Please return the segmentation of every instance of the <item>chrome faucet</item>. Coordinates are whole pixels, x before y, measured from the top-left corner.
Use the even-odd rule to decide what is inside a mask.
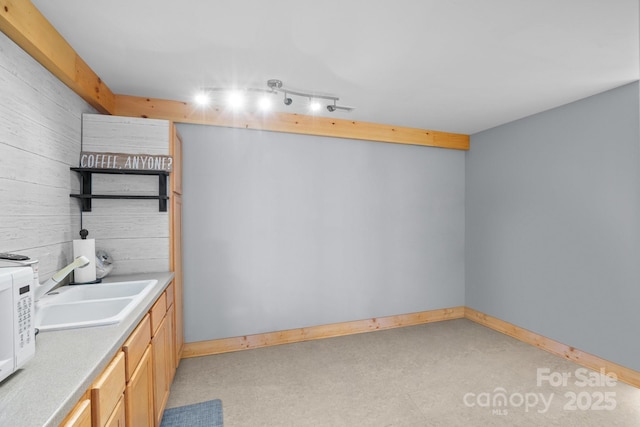
[[[66,277],[76,268],[82,268],[86,266],[90,263],[90,260],[84,256],[80,256],[73,261],[73,262],[54,274],[50,279],[43,283],[38,286],[35,291],[35,301],[39,301],[40,298],[47,293],[60,282]]]

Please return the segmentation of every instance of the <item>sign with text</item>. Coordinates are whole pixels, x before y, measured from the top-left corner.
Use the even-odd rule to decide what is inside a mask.
[[[171,172],[173,164],[173,157],[166,155],[138,154],[122,153],[112,153],[86,152],[82,151],[80,157],[80,168],[86,168],[109,169],[161,171]]]

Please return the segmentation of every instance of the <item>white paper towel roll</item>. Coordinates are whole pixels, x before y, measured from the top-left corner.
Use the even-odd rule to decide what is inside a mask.
[[[86,283],[96,281],[95,248],[95,239],[77,239],[73,241],[73,247],[74,259],[83,255],[90,260],[90,263],[86,266],[82,268],[76,268],[74,271],[74,283]]]

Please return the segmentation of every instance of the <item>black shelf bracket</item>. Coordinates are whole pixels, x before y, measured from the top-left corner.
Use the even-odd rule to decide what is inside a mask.
[[[81,203],[82,212],[92,212],[92,199],[128,199],[147,200],[151,199],[159,201],[159,212],[167,212],[168,200],[168,182],[169,172],[165,171],[133,170],[111,169],[84,168],[72,167],[71,170],[77,172],[81,178],[81,194],[70,194],[71,197],[80,199]],[[159,188],[157,196],[141,195],[106,195],[92,194],[92,174],[149,175],[157,175],[159,180]]]

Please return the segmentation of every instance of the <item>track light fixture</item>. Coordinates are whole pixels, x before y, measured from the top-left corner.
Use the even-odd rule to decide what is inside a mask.
[[[355,108],[353,107],[336,105],[336,104],[335,100],[334,103],[329,105],[327,105],[327,109],[329,112],[333,112],[337,110],[350,111],[351,111]]]
[[[290,105],[294,102],[289,95],[293,95],[304,98],[308,98],[310,109],[314,112],[319,111],[322,107],[320,101],[322,100],[326,100],[330,102],[326,107],[329,112],[333,112],[337,110],[347,111],[348,112],[354,110],[354,107],[338,105],[339,97],[331,94],[315,92],[293,89],[289,87],[285,87],[282,81],[277,79],[271,79],[267,81],[267,85],[270,90],[274,92],[284,92],[284,105]]]
[[[277,79],[271,79],[267,81],[267,88],[247,88],[240,90],[234,90],[227,88],[203,88],[200,93],[196,98],[196,102],[201,105],[206,105],[210,100],[212,94],[219,93],[224,93],[229,107],[237,111],[242,106],[248,103],[249,99],[253,97],[260,110],[264,111],[268,110],[272,103],[269,97],[282,92],[284,96],[283,99],[283,104],[289,106],[293,104],[293,99],[291,95],[303,98],[307,98],[309,107],[312,112],[318,112],[322,107],[322,100],[330,101],[326,107],[329,112],[335,112],[336,110],[347,111],[352,111],[354,107],[338,105],[339,97],[331,94],[307,91],[289,88],[284,86],[282,81]],[[256,99],[255,93],[263,94],[260,98]]]

